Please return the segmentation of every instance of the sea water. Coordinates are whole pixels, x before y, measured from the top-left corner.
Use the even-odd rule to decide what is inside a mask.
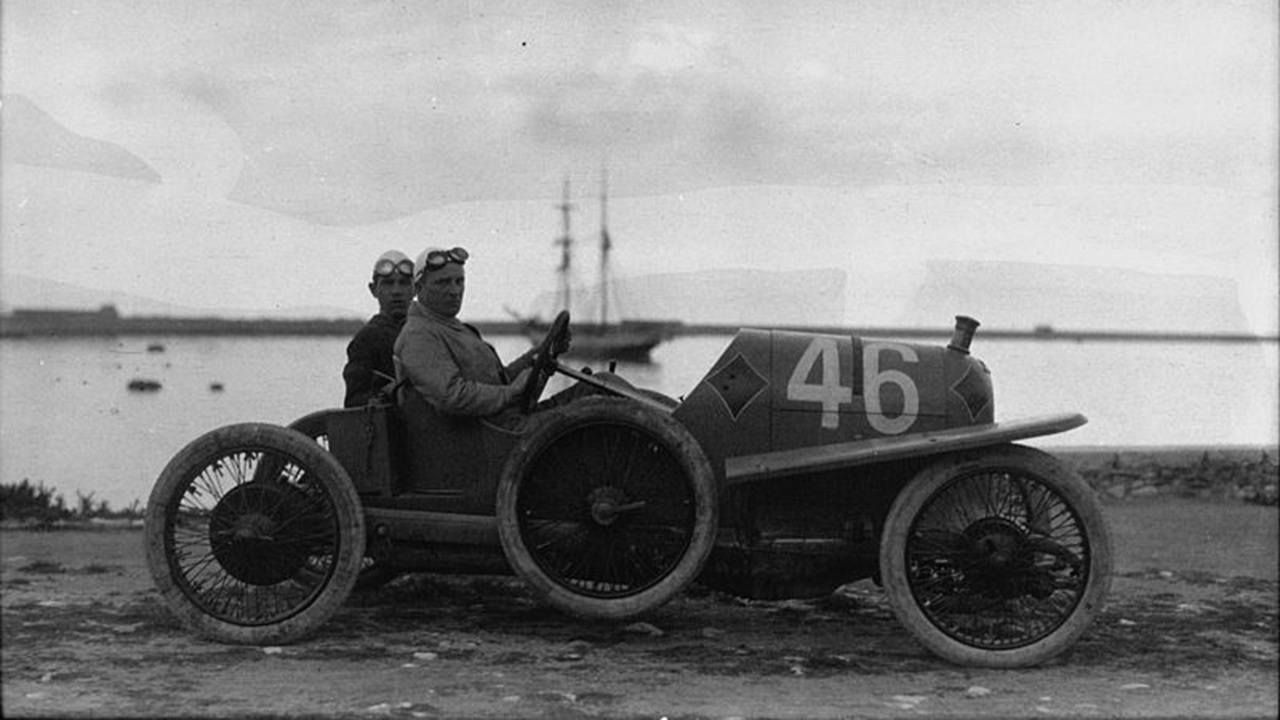
[[[56,490],[74,507],[84,495],[119,509],[145,500],[165,463],[186,444],[210,429],[235,422],[258,421],[285,424],[309,412],[341,405],[345,337],[134,337],[49,340],[0,339],[0,483],[28,481]],[[1065,412],[1082,412],[1090,423],[1070,432],[1033,441],[1039,445],[1274,445],[1277,441],[1277,349],[1275,343],[1113,342],[983,339],[980,331],[972,350],[993,372],[998,420]],[[681,336],[656,348],[650,365],[619,364],[617,371],[635,384],[678,397],[693,389],[730,340],[723,336]],[[523,337],[490,337],[501,357],[511,359],[529,346]],[[156,380],[161,387],[152,393],[128,390],[132,379]],[[557,376],[549,390],[561,388],[567,380]]]

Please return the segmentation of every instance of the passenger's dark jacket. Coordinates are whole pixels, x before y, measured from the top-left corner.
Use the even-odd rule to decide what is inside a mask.
[[[356,334],[347,346],[347,362],[342,372],[346,387],[344,407],[358,407],[364,405],[378,388],[389,382],[386,378],[375,375],[375,370],[391,378],[395,378],[395,368],[392,357],[395,341],[404,323],[403,317],[398,319],[379,313],[371,318]]]

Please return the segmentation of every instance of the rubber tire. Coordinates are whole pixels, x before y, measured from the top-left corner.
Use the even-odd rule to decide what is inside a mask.
[[[1080,477],[1052,456],[1036,449],[1018,445],[1001,445],[946,456],[927,467],[910,480],[895,500],[886,518],[880,548],[880,567],[884,590],[899,621],[929,652],[958,665],[995,668],[1018,668],[1038,665],[1056,656],[1071,646],[1091,624],[1102,608],[1110,585],[1113,563],[1110,536],[1093,491]],[[1014,469],[1034,477],[1060,495],[1079,517],[1083,534],[1090,547],[1089,579],[1073,614],[1050,634],[1030,645],[1009,649],[993,650],[967,645],[941,631],[921,610],[908,584],[906,553],[908,534],[917,515],[938,490],[957,476],[1002,469]]]
[[[363,513],[354,485],[336,459],[308,437],[283,427],[258,423],[246,423],[222,427],[205,434],[184,447],[164,468],[149,498],[144,529],[148,567],[165,604],[183,625],[202,637],[229,644],[276,645],[294,642],[313,632],[332,616],[351,593],[361,567],[366,538]],[[191,478],[228,452],[268,449],[290,456],[322,485],[331,501],[337,524],[339,550],[328,582],[306,607],[282,621],[265,625],[239,625],[208,615],[184,593],[171,568],[166,533],[170,509]]]
[[[379,564],[371,557],[366,557],[354,588],[356,594],[380,588],[400,576],[401,572]],[[327,418],[330,413],[337,412],[337,410],[322,410],[307,414],[291,422],[288,427],[316,440],[321,447],[327,449]]]
[[[497,517],[502,548],[511,567],[546,603],[568,614],[589,619],[622,619],[642,614],[666,603],[697,577],[714,544],[718,525],[718,506],[712,469],[699,444],[679,422],[670,417],[623,398],[591,395],[535,417],[536,427],[515,448],[504,465],[497,494]],[[521,533],[517,510],[518,497],[526,471],[539,456],[567,432],[600,423],[621,424],[638,429],[659,441],[685,471],[695,502],[693,527],[688,546],[671,571],[659,581],[636,594],[617,598],[603,598],[584,596],[554,581],[533,558]]]

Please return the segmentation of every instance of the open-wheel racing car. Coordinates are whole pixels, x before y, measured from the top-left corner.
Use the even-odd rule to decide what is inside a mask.
[[[146,528],[148,564],[168,608],[197,634],[228,643],[277,644],[300,640],[330,618],[357,586],[379,584],[401,572],[516,573],[549,605],[581,618],[624,619],[652,610],[693,582],[752,599],[817,597],[863,577],[880,582],[898,619],[925,648],[950,661],[973,666],[1015,667],[1039,664],[1071,646],[1100,611],[1111,578],[1111,545],[1099,507],[1088,485],[1052,456],[1014,441],[1064,431],[1086,422],[1078,413],[996,423],[990,372],[968,349],[978,322],[961,315],[946,347],[826,334],[742,329],[698,384],[681,401],[634,387],[612,374],[570,369],[551,353],[569,326],[563,312],[543,342],[523,400],[530,413],[519,431],[435,412],[409,385],[366,407],[313,413],[286,427],[251,422],[218,428],[189,443],[164,468],[148,502]],[[531,412],[554,371],[596,387],[598,392],[550,409]]]

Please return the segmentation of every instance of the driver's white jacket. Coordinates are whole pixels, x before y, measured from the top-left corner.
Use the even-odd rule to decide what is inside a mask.
[[[504,367],[494,348],[484,340],[476,328],[457,319],[436,314],[415,299],[409,306],[405,323],[394,345],[393,359],[398,380],[406,379],[437,410],[446,414],[476,416],[494,415],[517,402],[522,389],[510,384],[510,379],[531,362],[532,351]]]

